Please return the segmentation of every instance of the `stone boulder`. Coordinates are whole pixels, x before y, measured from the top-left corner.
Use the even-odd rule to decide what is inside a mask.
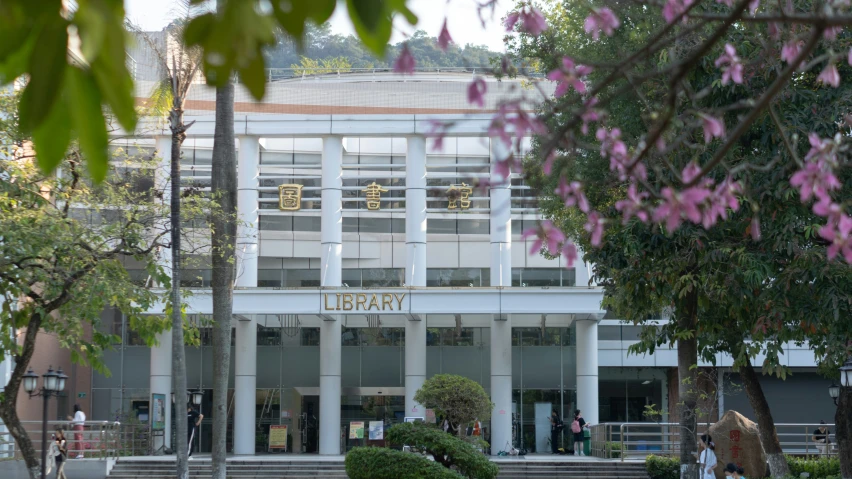
[[[715,473],[717,479],[725,479],[724,468],[727,463],[733,463],[743,468],[747,478],[762,478],[766,476],[766,457],[760,441],[757,424],[735,411],[727,411],[719,421],[710,427],[710,434],[715,444],[715,452],[719,463],[716,468]]]

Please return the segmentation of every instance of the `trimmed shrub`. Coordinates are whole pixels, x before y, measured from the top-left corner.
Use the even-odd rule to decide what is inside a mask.
[[[840,465],[838,457],[822,457],[811,459],[802,458],[789,456],[785,456],[790,469],[791,476],[799,477],[803,473],[808,473],[811,479],[825,479],[832,476],[840,476]]]
[[[621,457],[622,446],[620,442],[607,442],[605,445],[605,450],[608,458],[612,458],[617,459]]]
[[[470,479],[494,479],[499,472],[498,466],[490,461],[483,453],[479,451],[477,446],[432,426],[421,423],[404,423],[395,425],[387,432],[386,437],[387,442],[392,445],[405,445],[416,447],[430,455],[439,463],[448,468],[456,470],[462,475]],[[480,444],[487,444],[482,440]]]
[[[461,479],[460,475],[424,457],[417,454],[384,448],[372,447],[355,447],[346,454],[345,463],[346,474],[351,479],[419,479],[423,478],[448,479]]]
[[[680,479],[680,462],[678,458],[662,456],[650,455],[646,457],[646,471],[651,479]]]

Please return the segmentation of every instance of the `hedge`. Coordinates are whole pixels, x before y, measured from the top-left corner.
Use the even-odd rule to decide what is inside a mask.
[[[345,463],[346,474],[351,479],[419,479],[423,478],[446,479],[460,479],[462,476],[420,455],[414,453],[376,447],[355,447],[346,454]]]
[[[799,478],[802,473],[808,473],[811,479],[821,479],[836,476],[840,476],[840,465],[838,457],[822,457],[814,459],[810,459],[788,456],[786,456],[787,462],[789,466],[791,475]]]
[[[498,466],[490,461],[475,445],[468,442],[435,427],[422,423],[401,423],[390,428],[385,437],[388,444],[400,446],[405,445],[414,446],[433,456],[436,462],[443,464],[445,467],[455,469],[462,475],[470,479],[495,479],[499,472]],[[479,441],[479,445],[488,445],[483,441]]]
[[[680,458],[651,455],[646,457],[646,471],[651,479],[680,479]]]

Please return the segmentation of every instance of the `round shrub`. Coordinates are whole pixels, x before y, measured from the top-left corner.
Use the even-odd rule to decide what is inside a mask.
[[[387,432],[386,439],[390,445],[406,445],[416,447],[430,455],[439,463],[448,468],[456,470],[462,475],[470,479],[494,479],[499,472],[498,466],[490,461],[475,445],[443,431],[433,426],[421,423],[404,423],[395,425]],[[484,441],[480,441],[481,444],[488,445]]]
[[[680,479],[680,462],[678,458],[662,456],[650,455],[646,457],[646,470],[650,479]]]
[[[452,471],[415,453],[405,452],[385,448],[371,447],[355,447],[346,454],[345,463],[346,474],[351,479],[419,479],[423,478],[446,479],[461,479],[459,475]]]

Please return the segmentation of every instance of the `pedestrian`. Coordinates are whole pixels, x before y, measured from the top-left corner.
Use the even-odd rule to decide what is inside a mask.
[[[724,470],[725,476],[734,479],[744,479],[744,469],[732,463],[728,463]]]
[[[820,425],[814,432],[813,439],[821,456],[825,456],[829,455],[830,441],[830,432],[826,426],[825,420],[821,420]]]
[[[701,469],[699,479],[715,479],[715,475],[714,471],[717,466],[717,458],[715,454],[715,444],[709,434],[705,434],[700,437],[699,443],[702,449],[702,450],[699,456],[699,462]]]
[[[187,404],[187,424],[189,429],[188,432],[188,460],[192,460],[192,455],[195,435],[197,435],[197,431],[204,417],[203,415],[193,409],[192,404]]]
[[[79,404],[74,404],[74,413],[73,417],[69,416],[69,419],[75,432],[74,435],[74,448],[77,452],[76,458],[84,458],[84,452],[83,454],[84,447],[83,432],[85,428],[86,415],[82,410]]]
[[[482,434],[482,427],[481,422],[477,419],[479,418],[475,418],[474,421],[473,425],[472,436],[479,438],[481,438]]]
[[[56,430],[54,437],[53,457],[57,468],[56,479],[68,479],[64,472],[67,455],[67,442],[63,430],[60,428]]]
[[[559,416],[557,411],[553,408],[550,420],[551,424],[551,444],[552,454],[559,454],[558,440],[563,428],[564,428],[564,424],[562,420]]]
[[[585,456],[584,451],[584,435],[583,431],[587,424],[581,414],[581,410],[575,410],[574,419],[571,424],[571,428],[574,438],[574,449],[575,455],[581,456]]]

